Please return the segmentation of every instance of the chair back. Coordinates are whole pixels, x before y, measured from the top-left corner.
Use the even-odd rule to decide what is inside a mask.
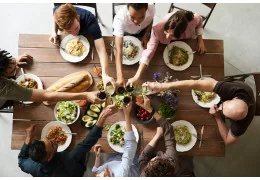
[[[216,3],[202,3],[202,4],[210,9],[209,13],[205,16],[206,15],[201,15],[201,16],[203,19],[203,28],[205,27],[214,9],[216,5]],[[174,8],[181,10],[187,10],[189,9],[182,8],[174,5],[174,3],[171,3],[170,8],[169,7],[168,13],[169,13],[173,12]]]

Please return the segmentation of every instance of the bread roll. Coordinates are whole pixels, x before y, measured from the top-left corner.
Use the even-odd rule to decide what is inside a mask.
[[[45,90],[52,92],[73,92],[71,93],[83,92],[85,91],[92,85],[93,81],[91,74],[87,71],[82,71],[74,73],[73,73],[66,76],[57,81]],[[49,105],[54,103],[56,102],[42,102],[46,105]]]

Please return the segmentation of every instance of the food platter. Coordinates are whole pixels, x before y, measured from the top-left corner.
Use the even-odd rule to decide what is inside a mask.
[[[196,90],[192,89],[191,91],[192,97],[195,103],[204,108],[210,108],[215,105],[219,103],[221,99],[220,98],[218,94],[214,93],[214,95],[212,99],[208,102],[204,102],[200,100],[199,99],[198,92],[200,93],[204,93],[206,92],[199,91],[197,92]],[[204,79],[208,79],[210,78],[204,77],[202,78]]]
[[[62,55],[63,59],[69,62],[76,63],[81,61],[85,59],[87,56],[89,52],[90,48],[90,44],[87,38],[81,35],[79,36],[68,35],[61,41],[60,48],[60,54]],[[82,43],[85,48],[84,52],[80,55],[79,56],[75,55],[71,55],[68,50],[68,48],[66,48],[68,44],[69,43],[74,40],[79,40],[81,44]]]
[[[30,79],[36,82],[37,84],[37,89],[43,89],[43,84],[41,80],[38,76],[37,76],[33,74],[28,73],[24,74],[23,76],[23,74],[19,76],[16,80],[16,83],[19,84],[24,81],[26,80],[30,80]],[[21,103],[26,104],[31,104],[34,102],[30,101],[24,101]]]
[[[188,151],[193,148],[193,147],[196,143],[197,140],[196,136],[197,138],[197,132],[195,128],[190,122],[183,120],[180,120],[173,122],[172,125],[175,129],[176,128],[180,126],[186,126],[188,128],[189,132],[191,135],[191,140],[186,144],[180,144],[176,143],[176,150],[179,152],[183,152]]]
[[[55,127],[56,126],[60,126],[64,132],[69,133],[71,133],[71,131],[69,127],[68,126],[57,121],[53,121],[46,124],[46,125],[42,130],[41,135],[41,139],[47,138],[46,137],[51,129]],[[61,152],[67,149],[69,146],[72,140],[72,135],[70,134],[66,134],[67,138],[64,144],[62,145],[58,145],[58,147],[57,152]]]
[[[117,152],[122,153],[124,152],[124,144],[123,146],[117,145],[111,143],[110,140],[112,136],[111,135],[111,131],[115,129],[117,125],[121,125],[119,126],[121,127],[125,130],[123,130],[125,133],[126,122],[124,121],[121,121],[117,122],[110,127],[107,135],[107,140],[109,145],[113,150]],[[132,123],[132,129],[136,138],[136,142],[138,143],[139,139],[139,135],[137,130],[135,126]]]
[[[182,71],[188,68],[192,64],[194,56],[193,57],[193,52],[191,48],[187,43],[180,41],[175,41],[166,46],[166,47],[163,53],[163,56],[165,64],[170,68],[176,71]],[[184,64],[180,65],[173,65],[169,56],[169,52],[170,52],[174,49],[172,48],[176,48],[181,54],[181,52],[186,54],[186,57],[188,54],[187,60]],[[176,59],[179,59],[177,55]],[[180,58],[183,58],[181,55]]]
[[[143,48],[141,42],[138,38],[131,36],[124,36],[123,53],[123,62],[121,62],[125,65],[132,65],[138,63],[141,57],[143,50]],[[130,53],[135,51],[136,52],[133,57],[129,56],[127,59],[126,55],[128,55],[127,52],[129,52],[129,54],[132,54]]]

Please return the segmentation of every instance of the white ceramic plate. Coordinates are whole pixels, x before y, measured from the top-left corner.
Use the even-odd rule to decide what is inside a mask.
[[[20,75],[16,80],[17,84],[19,84],[24,78],[28,78],[32,79],[36,81],[38,86],[38,89],[43,89],[43,84],[39,77],[33,74],[27,73],[29,74]],[[31,104],[34,102],[30,101],[24,101],[22,103],[27,104]]]
[[[71,131],[69,127],[68,126],[57,121],[53,121],[49,123],[42,129],[41,138],[42,139],[46,137],[50,129],[56,126],[60,126],[65,132],[70,133],[71,133]],[[70,134],[65,134],[67,135],[67,139],[65,143],[63,145],[59,145],[57,151],[60,152],[61,152],[67,149],[69,146],[72,140],[72,135]]]
[[[81,56],[75,56],[71,55],[63,50],[63,49],[60,48],[60,53],[64,59],[65,60],[69,62],[75,63],[79,62],[83,60],[87,57],[88,54],[90,49],[90,45],[89,42],[86,37],[82,36],[83,35],[77,36],[69,35],[65,37],[61,42],[60,46],[64,48],[64,49],[66,48],[66,44],[71,40],[73,39],[77,39],[80,38],[80,40],[83,44],[85,46],[86,50]]]
[[[196,136],[197,138],[197,132],[195,128],[190,122],[183,120],[179,120],[174,122],[173,121],[172,126],[175,127],[180,125],[184,125],[188,127],[190,133],[195,135],[193,136],[192,134],[191,140],[188,144],[184,145],[178,144],[176,142],[176,150],[179,152],[183,152],[188,151],[193,148],[193,147],[196,143],[197,139]]]
[[[193,52],[191,48],[187,43],[180,41],[177,41],[173,42],[167,45],[163,53],[163,56],[165,64],[170,68],[176,71],[182,71],[188,68],[192,64],[193,60]],[[168,55],[168,51],[172,49],[173,46],[178,46],[176,47],[182,48],[188,52],[189,57],[187,63],[181,66],[174,66],[174,65],[170,63]]]
[[[109,145],[113,150],[117,152],[122,153],[124,152],[124,146],[114,145],[110,142],[110,132],[115,128],[116,124],[119,124],[125,128],[126,126],[126,122],[124,121],[121,121],[117,122],[111,126],[108,132],[107,136],[107,140]],[[135,137],[136,137],[136,141],[138,144],[139,139],[139,135],[137,130],[135,126],[132,123],[132,127]]]
[[[191,91],[192,97],[195,103],[204,108],[209,108],[213,106],[214,106],[214,105],[219,103],[221,99],[220,98],[217,93],[215,96],[210,102],[206,103],[203,102],[198,100],[198,96],[196,95],[193,89]],[[202,78],[205,79],[209,79],[211,78],[205,77]]]
[[[75,123],[79,118],[80,114],[80,108],[78,104],[77,104],[78,103],[72,102],[75,103],[75,104],[77,107],[77,114],[75,120],[71,122],[67,123],[62,121],[58,119],[57,114],[57,109],[60,102],[57,102],[54,108],[54,115],[56,120],[63,124],[68,125]]]
[[[141,57],[143,50],[143,48],[141,42],[138,38],[131,36],[124,36],[124,41],[130,41],[134,44],[139,47],[139,49],[136,56],[132,59],[128,59],[123,56],[123,62],[121,62],[125,65],[132,65],[138,63]]]

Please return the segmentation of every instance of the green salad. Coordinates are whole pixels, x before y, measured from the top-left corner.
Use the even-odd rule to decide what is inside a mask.
[[[73,123],[76,119],[77,115],[77,106],[74,102],[70,101],[61,101],[63,102],[59,102],[57,109],[56,108],[57,116],[58,120],[63,122],[67,124]]]
[[[189,56],[187,51],[182,48],[176,47],[178,46],[173,46],[171,50],[170,50],[168,55],[169,57],[170,63],[174,65],[175,66],[181,66],[187,63],[188,61]]]
[[[111,129],[110,136],[110,142],[114,145],[118,145],[122,147],[124,144],[124,140],[125,128],[120,125],[121,124],[116,124],[114,129],[112,131]]]
[[[184,125],[181,125],[174,128],[174,130],[175,140],[177,144],[181,144],[183,145],[188,144],[191,140],[191,133],[189,131],[188,127]]]

